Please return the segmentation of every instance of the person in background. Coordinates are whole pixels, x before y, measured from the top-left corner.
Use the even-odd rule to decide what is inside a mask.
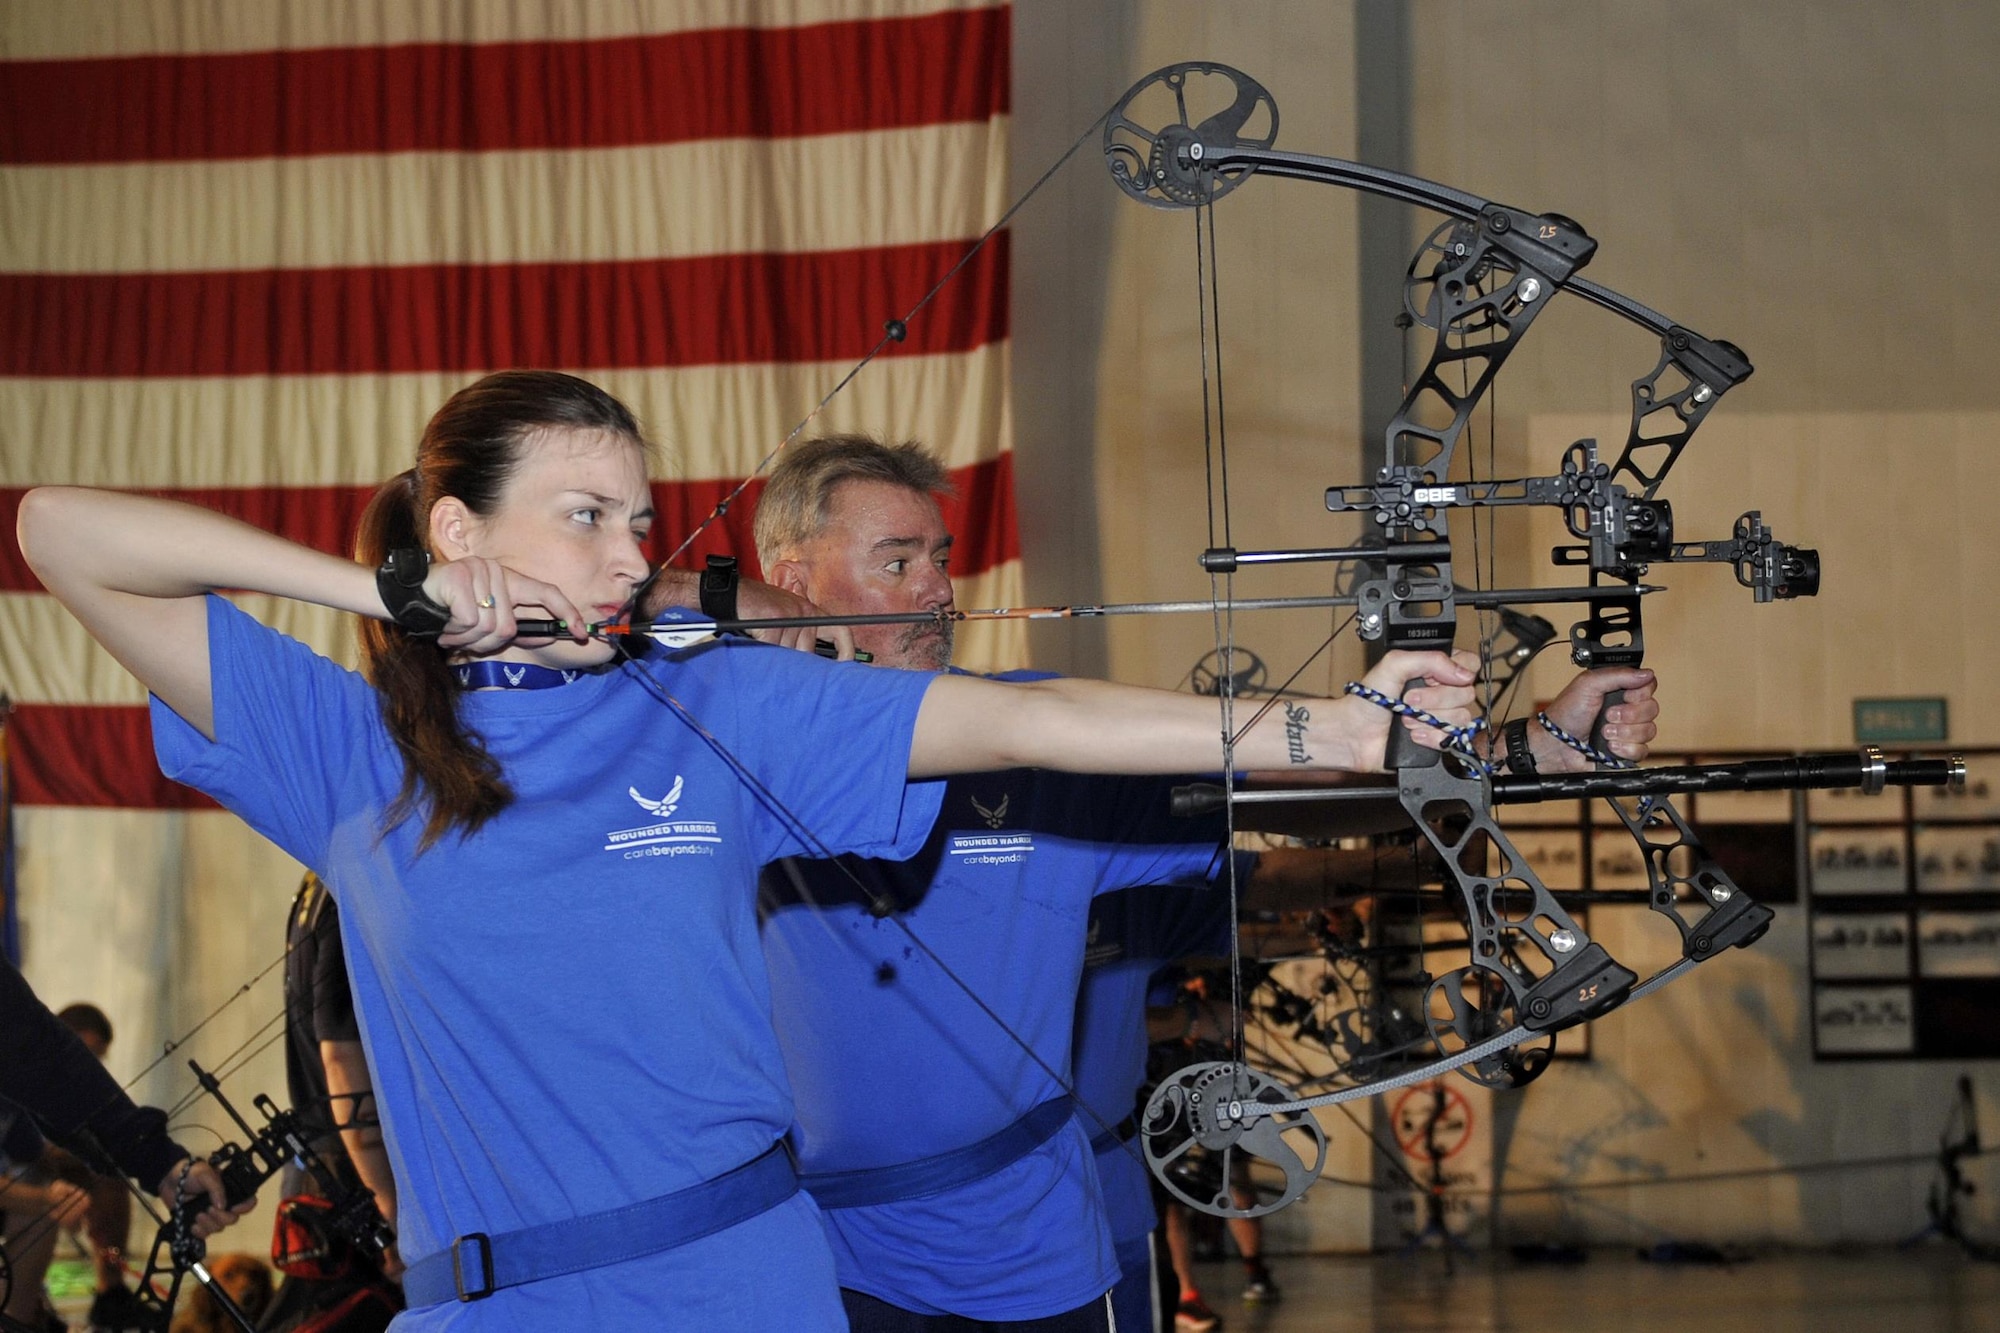
[[[88,1191],[56,1175],[49,1163],[49,1154],[30,1122],[11,1111],[0,1109],[0,1254],[5,1254],[7,1287],[0,1311],[23,1327],[60,1333],[65,1327],[49,1303],[44,1287],[59,1231],[82,1224],[89,1207]]]
[[[331,1184],[316,1181],[294,1164],[288,1167],[281,1185],[282,1203],[274,1225],[273,1254],[287,1275],[260,1326],[267,1333],[286,1333],[310,1322],[316,1333],[382,1328],[403,1303],[395,1282],[402,1265],[393,1247],[379,1264],[350,1244],[328,1237],[315,1220],[325,1211],[326,1193],[366,1189],[391,1229],[396,1216],[396,1191],[382,1135],[347,971],[337,906],[317,875],[307,871],[288,912],[284,975],[287,1092],[315,1153],[335,1177]]]
[[[1107,1327],[1106,1291],[1116,1274],[1089,1157],[1090,1132],[1061,1092],[1091,896],[1129,884],[1208,880],[1222,856],[1220,820],[1175,820],[1168,810],[1171,779],[1095,776],[1019,769],[953,777],[927,847],[910,860],[793,860],[765,871],[762,904],[776,1022],[798,1100],[798,1146],[807,1184],[827,1214],[849,1320],[857,1333],[1033,1327],[1039,1333]],[[780,589],[829,614],[949,607],[948,535],[935,497],[949,484],[941,463],[917,446],[891,448],[864,437],[829,437],[792,446],[759,499],[755,526],[763,572]],[[881,668],[949,669],[952,641],[949,625],[855,627],[853,642]],[[1045,679],[1032,673],[1006,673],[1003,682]]]
[[[40,1166],[50,1138],[94,1167],[131,1177],[171,1208],[178,1197],[206,1201],[193,1218],[193,1231],[203,1238],[231,1224],[255,1204],[251,1199],[229,1207],[220,1177],[208,1163],[194,1158],[166,1134],[166,1113],[136,1105],[127,1097],[80,1038],[39,1000],[15,966],[0,959],[0,1031],[7,1034],[7,1058],[0,1062],[0,1152],[5,1155],[7,1175],[0,1183],[0,1209],[5,1209],[5,1244],[14,1282],[4,1313],[21,1323],[56,1327],[41,1286],[58,1228],[82,1222],[89,1210],[89,1192],[56,1178]]]
[[[132,1309],[130,1289],[125,1285],[125,1257],[131,1226],[131,1194],[121,1178],[91,1171],[78,1158],[51,1148],[56,1174],[89,1193],[89,1204],[82,1228],[89,1242],[94,1268],[95,1294],[91,1315],[92,1325],[115,1327]],[[114,1036],[110,1020],[101,1008],[84,1001],[65,1006],[56,1015],[100,1062],[107,1059]]]

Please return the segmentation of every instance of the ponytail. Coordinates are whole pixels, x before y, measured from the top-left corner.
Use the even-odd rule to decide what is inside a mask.
[[[454,496],[477,515],[494,514],[532,434],[547,428],[615,433],[642,450],[648,448],[634,416],[618,399],[584,380],[550,371],[510,371],[491,374],[454,394],[430,420],[418,445],[416,467],[388,481],[376,492],[362,516],[356,558],[373,569],[394,549],[429,549],[429,517],[438,500]],[[422,808],[426,819],[418,850],[428,850],[447,832],[473,833],[510,803],[513,794],[497,762],[458,716],[459,691],[445,653],[434,642],[415,640],[393,622],[363,618],[360,636],[364,674],[381,696],[384,723],[405,762],[401,791],[384,813],[383,831],[394,829]]]
[[[477,737],[466,729],[457,711],[459,690],[445,655],[433,641],[416,639],[394,622],[363,617],[360,633],[364,675],[380,694],[385,724],[405,763],[400,793],[384,814],[383,831],[395,828],[416,812],[420,785],[427,809],[419,850],[426,850],[454,826],[469,835],[506,806],[513,796],[497,764]],[[357,540],[357,559],[371,568],[379,566],[393,549],[426,549],[416,518],[417,474],[410,469],[380,487],[364,511]]]

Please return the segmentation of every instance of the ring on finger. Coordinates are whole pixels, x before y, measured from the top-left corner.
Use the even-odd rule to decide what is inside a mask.
[[[479,599],[477,605],[482,609],[492,609],[496,604],[495,599],[491,594],[487,594]]]

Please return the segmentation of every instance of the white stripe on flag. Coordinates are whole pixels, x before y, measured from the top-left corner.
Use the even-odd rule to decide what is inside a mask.
[[[0,379],[0,485],[62,484],[154,488],[372,485],[408,467],[421,429],[438,406],[476,372],[342,376],[214,377],[183,379]],[[662,474],[681,480],[741,477],[779,443],[851,367],[850,363],[781,363],[648,370],[576,371],[626,401],[662,448]],[[862,431],[893,440],[921,439],[955,469],[998,456],[1011,438],[1007,343],[963,353],[878,360],[843,392],[808,432]]]
[[[251,270],[402,265],[569,262],[873,248],[977,237],[1004,208],[1009,140],[1006,120],[779,139],[730,139],[594,150],[376,154],[103,165],[0,167],[0,272],[73,273]]]

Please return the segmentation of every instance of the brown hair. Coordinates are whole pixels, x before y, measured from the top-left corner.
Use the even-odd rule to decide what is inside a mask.
[[[109,1018],[100,1007],[87,1002],[77,1002],[67,1006],[56,1014],[58,1019],[79,1037],[95,1034],[107,1048],[113,1042],[113,1030]]]
[[[878,480],[930,495],[950,495],[954,491],[946,468],[928,450],[913,441],[891,446],[867,435],[824,436],[798,443],[786,451],[757,502],[753,533],[761,565],[767,570],[776,561],[790,556],[821,531],[827,520],[834,490],[848,480]]]
[[[509,371],[490,375],[458,391],[430,419],[418,444],[416,466],[385,483],[372,498],[361,519],[355,554],[362,563],[377,567],[392,549],[429,549],[429,515],[439,500],[454,496],[479,516],[492,513],[523,457],[527,440],[540,429],[592,429],[622,435],[644,450],[644,436],[631,412],[611,394],[579,378],[550,371]],[[385,832],[411,817],[421,801],[426,813],[419,850],[426,850],[450,829],[471,834],[506,806],[513,797],[496,761],[461,721],[457,708],[459,692],[443,651],[432,641],[414,639],[392,622],[364,617],[360,631],[363,672],[381,695],[384,723],[406,762],[401,792],[383,815]]]

